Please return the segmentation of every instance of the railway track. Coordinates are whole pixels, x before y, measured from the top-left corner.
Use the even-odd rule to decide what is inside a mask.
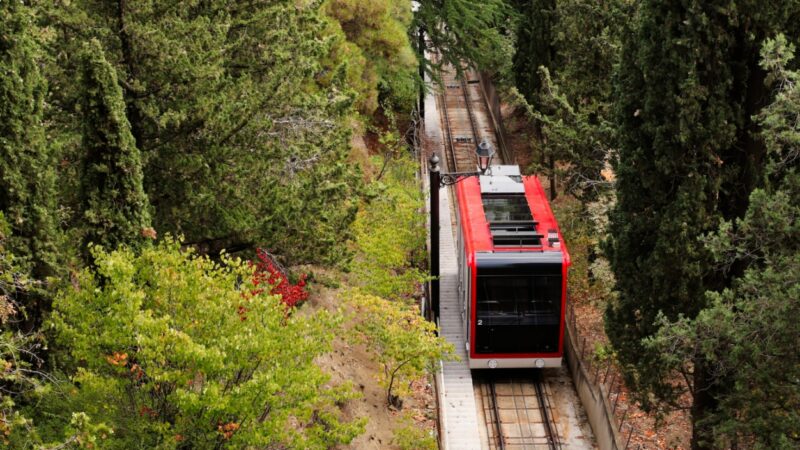
[[[549,449],[554,450],[561,448],[560,437],[551,412],[550,395],[540,371],[518,371],[484,372],[474,377],[474,388],[478,399],[479,415],[483,417],[486,426],[483,434],[484,447],[493,450]]]
[[[536,449],[561,449],[560,440],[552,412],[547,385],[542,378],[541,371],[516,370],[510,371],[473,372],[474,390],[479,417],[484,417],[485,429],[479,431],[483,439],[483,448],[505,450]],[[514,163],[506,159],[504,149],[498,147],[497,135],[479,78],[474,72],[467,70],[462,78],[452,69],[442,72],[443,90],[439,98],[445,136],[445,171],[470,172],[477,169],[476,146],[482,141],[488,142],[496,151],[494,163]],[[455,210],[452,219],[455,226]]]
[[[451,68],[442,72],[443,84],[443,91],[440,97],[441,108],[443,115],[447,144],[445,159],[448,171],[467,172],[476,170],[477,164],[475,150],[480,141],[485,141],[498,151],[498,144],[494,127],[480,82],[477,74],[470,70],[465,71],[463,76],[458,76],[455,70]],[[504,152],[497,152],[494,163],[504,163],[501,156]]]

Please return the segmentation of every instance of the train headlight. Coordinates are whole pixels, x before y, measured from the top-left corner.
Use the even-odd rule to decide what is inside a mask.
[[[543,368],[545,365],[545,361],[542,359],[536,359],[534,363],[536,368]]]
[[[497,360],[491,359],[488,362],[488,367],[491,369],[493,369],[497,368],[498,364]]]

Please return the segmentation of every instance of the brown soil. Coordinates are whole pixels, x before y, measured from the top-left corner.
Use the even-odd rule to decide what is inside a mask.
[[[412,386],[413,398],[403,398],[403,409],[399,411],[389,408],[386,399],[386,392],[378,384],[377,378],[381,369],[375,358],[360,345],[351,345],[341,338],[337,338],[334,343],[333,352],[317,359],[317,364],[331,376],[331,383],[338,384],[350,381],[362,396],[345,404],[342,408],[346,419],[350,420],[362,417],[367,417],[366,432],[354,440],[350,445],[341,447],[351,449],[394,449],[399,447],[392,445],[394,431],[406,425],[400,421],[405,416],[410,414],[418,428],[428,429],[431,434],[436,432],[435,400],[432,386],[425,380],[416,381]],[[342,291],[316,286],[306,306],[312,310],[324,309],[334,311],[341,307],[339,300]]]

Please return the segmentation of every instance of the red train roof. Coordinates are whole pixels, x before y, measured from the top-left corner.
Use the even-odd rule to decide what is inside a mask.
[[[526,176],[521,178],[524,189],[524,194],[517,180],[516,187],[511,186],[515,192],[499,190],[483,193],[488,197],[502,197],[511,198],[518,203],[523,195],[527,203],[527,208],[535,222],[535,232],[542,236],[539,241],[540,245],[496,245],[490,226],[490,220],[487,216],[481,191],[481,185],[478,177],[471,177],[458,183],[457,190],[459,214],[468,252],[482,252],[559,251],[564,254],[564,261],[569,265],[569,256],[557,223],[541,184],[536,176]],[[558,242],[551,242],[548,233],[551,229],[556,231],[558,238]],[[482,177],[484,183],[493,182],[489,177]],[[484,191],[490,190],[485,186]]]

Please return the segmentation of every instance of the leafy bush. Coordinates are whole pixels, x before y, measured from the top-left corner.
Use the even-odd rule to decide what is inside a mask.
[[[355,291],[348,299],[358,314],[358,322],[355,327],[357,339],[376,355],[384,370],[378,380],[386,390],[388,404],[399,409],[402,405],[400,396],[408,394],[407,387],[411,381],[420,378],[435,360],[453,358],[454,347],[435,333],[436,327],[434,323],[425,320],[415,306],[409,306],[401,302],[395,302]]]
[[[355,245],[355,257],[350,268],[355,277],[354,282],[365,292],[389,299],[409,298],[416,291],[417,285],[426,281],[427,277],[425,272],[416,267],[420,264],[416,260],[422,253],[425,244],[424,217],[420,212],[423,205],[423,199],[415,179],[415,164],[409,157],[397,156],[379,181],[373,182],[370,186],[372,193],[370,200],[363,203],[354,223]]]
[[[253,267],[224,255],[220,264],[180,248],[180,243],[169,238],[136,256],[126,248],[111,252],[94,246],[94,269],[81,270],[72,286],[60,292],[55,302],[51,326],[55,328],[58,343],[66,348],[74,373],[71,389],[51,389],[35,413],[47,418],[52,429],[42,435],[47,439],[57,438],[57,422],[66,425],[73,410],[113,429],[102,446],[108,448],[196,448],[288,446],[294,448],[325,448],[350,441],[363,430],[363,421],[343,422],[335,404],[353,396],[351,389],[327,387],[328,376],[314,365],[314,358],[329,349],[333,333],[342,320],[326,312],[287,316],[281,298],[258,289],[252,280]],[[240,308],[246,308],[246,320],[242,320]]]
[[[32,376],[30,357],[22,359],[21,355],[37,355],[32,351],[37,348],[37,334],[23,334],[13,325],[23,309],[16,297],[27,290],[34,283],[18,265],[14,255],[7,247],[8,240],[12,237],[11,228],[2,212],[0,212],[0,366],[0,382],[3,388],[0,392],[0,435],[4,444],[9,445],[8,437],[16,431],[25,432],[30,430],[31,422],[18,411],[15,401],[19,392],[38,386],[39,382],[37,377]],[[39,358],[32,358],[38,363]]]
[[[303,302],[307,299],[309,294],[306,289],[306,274],[301,275],[299,281],[295,284],[290,283],[285,271],[266,250],[259,249],[257,253],[258,261],[255,265],[255,270],[253,276],[253,283],[257,286],[266,285],[270,286],[269,292],[274,295],[280,295],[281,300],[287,307],[291,308]],[[258,288],[260,293],[264,288]]]
[[[578,301],[605,302],[613,296],[612,289],[614,285],[613,273],[609,270],[608,263],[601,250],[601,240],[605,233],[605,216],[609,202],[614,201],[606,196],[601,197],[596,202],[586,205],[573,197],[562,196],[554,202],[553,207],[562,233],[568,237],[566,244],[570,254],[572,264],[569,272],[569,292],[571,301]]]
[[[393,443],[398,446],[401,450],[434,450],[438,449],[438,443],[434,435],[430,434],[432,430],[428,430],[419,426],[408,413],[401,420],[403,426],[396,431],[394,436]]]

